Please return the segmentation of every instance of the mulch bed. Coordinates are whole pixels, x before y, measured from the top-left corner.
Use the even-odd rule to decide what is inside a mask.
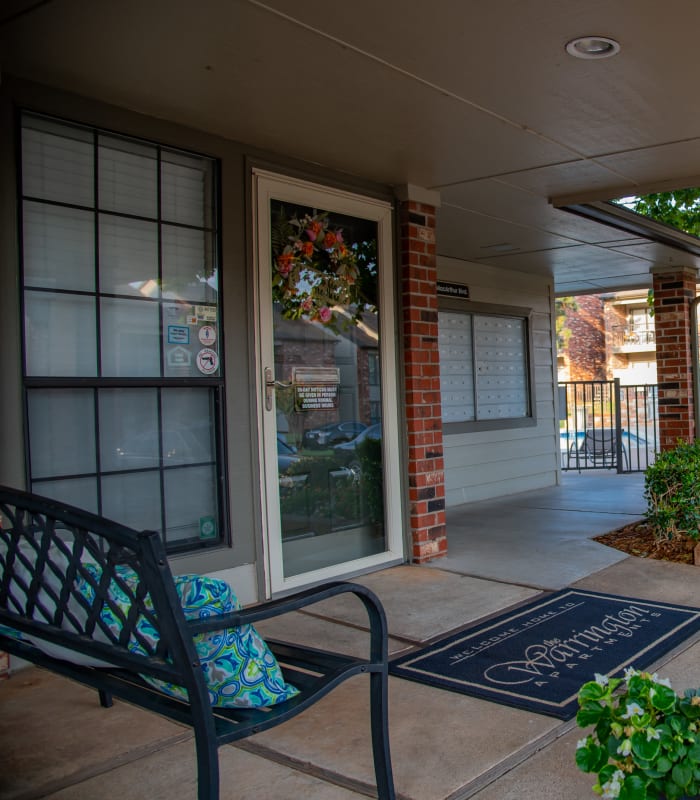
[[[697,543],[689,539],[678,537],[667,540],[657,540],[646,522],[642,521],[627,525],[609,533],[594,538],[594,540],[634,556],[645,558],[651,558],[670,561],[679,563],[694,564],[694,549]]]

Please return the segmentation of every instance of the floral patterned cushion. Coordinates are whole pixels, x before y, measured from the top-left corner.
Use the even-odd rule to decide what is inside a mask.
[[[275,656],[252,625],[245,625],[238,628],[223,629],[196,635],[193,640],[205,676],[211,704],[220,707],[264,707],[282,702],[298,694],[298,690],[286,682]],[[186,619],[207,618],[236,611],[241,605],[228,584],[220,580],[198,575],[181,575],[174,578],[176,588]],[[129,595],[112,579],[110,594],[118,612],[104,604],[101,613],[102,622],[117,636],[122,628],[120,613],[126,617],[130,608]],[[151,644],[158,640],[158,633],[146,617],[141,616],[135,625],[139,637],[132,635],[129,650],[146,654],[146,650],[138,637]],[[145,681],[169,695],[187,701],[187,691],[182,687],[143,675]],[[116,570],[118,581],[123,581],[130,592],[136,593],[139,578],[133,570],[125,566],[117,566]],[[92,564],[83,564],[84,568],[98,581],[100,576],[100,568]],[[87,581],[83,581],[83,590],[88,600],[95,596]],[[147,594],[144,601],[146,608],[153,609],[150,598]]]

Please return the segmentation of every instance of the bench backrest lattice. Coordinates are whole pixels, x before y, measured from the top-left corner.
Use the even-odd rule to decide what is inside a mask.
[[[90,527],[77,514],[72,518],[66,507],[56,503],[55,511],[26,497],[23,507],[12,504],[0,489],[0,568],[0,619],[2,623],[24,633],[121,667],[145,671],[174,682],[186,680],[194,654],[172,611],[175,591],[169,596],[168,585],[158,574],[159,568],[169,572],[159,536],[154,532],[137,533],[125,527],[98,518],[90,520]],[[135,579],[127,583],[116,571],[117,564],[129,566]],[[119,622],[118,626],[108,625],[103,618],[106,607]],[[147,638],[143,634],[144,622],[156,635]],[[127,603],[116,603],[115,588]]]
[[[160,536],[155,531],[137,531],[85,511],[35,495],[0,486],[0,649],[98,689],[102,705],[111,705],[113,695],[193,727],[197,752],[199,800],[216,800],[219,795],[218,746],[274,726],[298,714],[345,679],[360,673],[370,674],[371,730],[378,797],[387,800],[395,798],[388,742],[387,705],[388,666],[386,620],[378,599],[362,585],[337,582],[211,619],[186,620]],[[288,642],[267,642],[284,669],[285,679],[297,686],[299,693],[287,701],[265,708],[213,708],[193,637],[202,632],[238,627],[297,609],[347,591],[360,598],[369,616],[370,655],[364,659],[304,647]],[[168,695],[144,679],[162,681],[185,689],[188,702]]]

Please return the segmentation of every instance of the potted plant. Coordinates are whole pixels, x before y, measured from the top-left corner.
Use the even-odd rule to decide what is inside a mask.
[[[581,687],[578,698],[580,708],[577,715],[577,723],[582,729],[594,724],[594,731],[578,742],[575,762],[583,772],[597,773],[598,781],[592,789],[606,800],[675,800],[700,797],[700,697],[695,690],[687,690],[681,697],[672,689],[669,681],[656,675],[628,668],[622,680],[599,675]]]

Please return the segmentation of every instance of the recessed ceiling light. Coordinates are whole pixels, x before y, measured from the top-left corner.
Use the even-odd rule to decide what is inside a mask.
[[[571,55],[578,58],[587,59],[599,59],[606,58],[616,55],[620,50],[620,43],[611,38],[600,36],[584,36],[575,38],[566,44],[566,51]]]

